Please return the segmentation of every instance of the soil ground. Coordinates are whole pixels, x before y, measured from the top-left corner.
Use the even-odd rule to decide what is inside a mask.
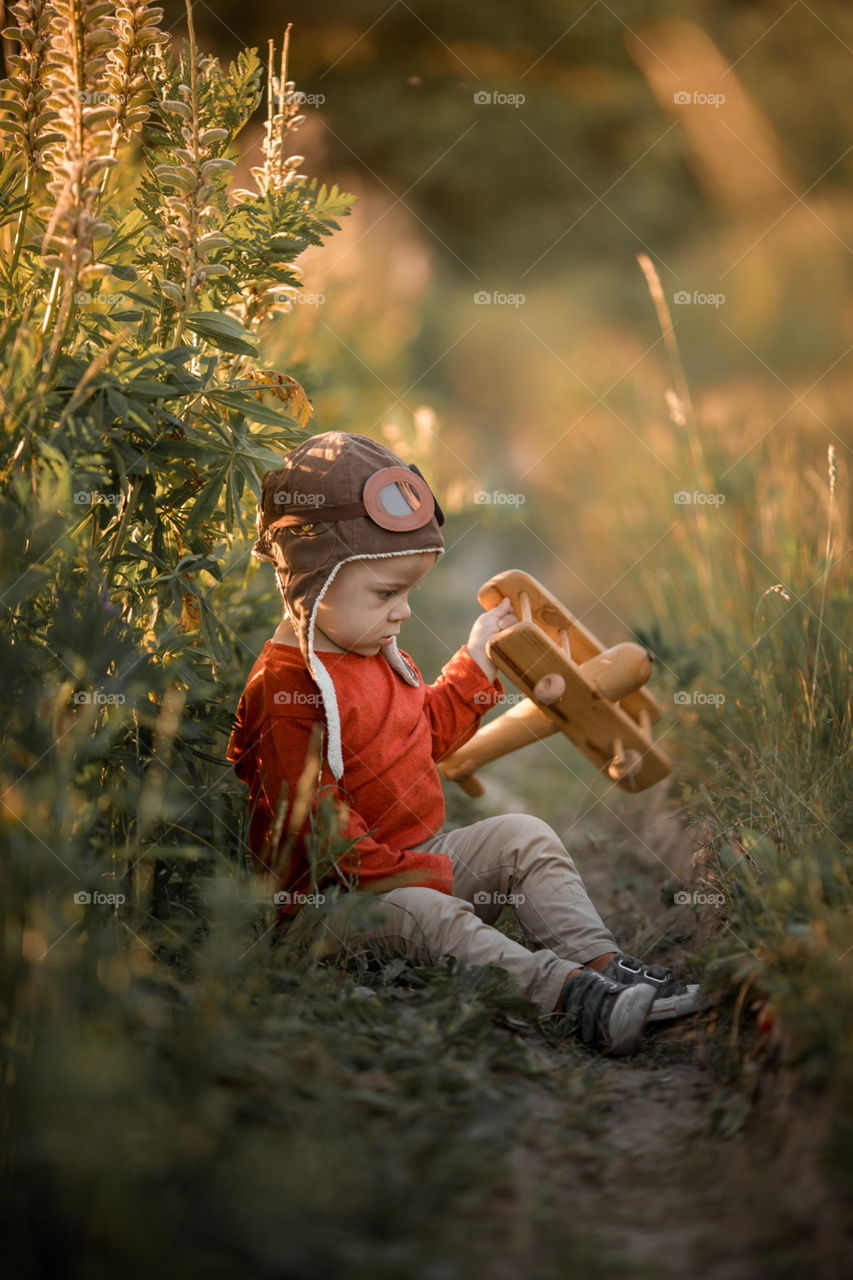
[[[849,1273],[851,1241],[843,1239],[842,1212],[820,1170],[820,1147],[829,1119],[816,1099],[806,1107],[796,1079],[772,1072],[752,1104],[719,1067],[732,1031],[715,1009],[648,1029],[640,1052],[622,1059],[558,1049],[538,1051],[547,1076],[531,1087],[527,1131],[518,1138],[515,1184],[499,1208],[508,1246],[495,1261],[494,1280],[519,1274],[617,1276],[625,1280],[665,1280],[693,1276],[708,1280],[783,1280],[803,1276],[831,1280]],[[621,805],[595,808],[595,820],[577,821],[577,805],[534,810],[526,797],[517,807],[540,813],[562,834],[594,902],[624,950],[698,979],[689,958],[716,927],[710,914],[700,920],[693,907],[667,907],[660,893],[665,880],[696,881],[695,844],[670,800],[652,792],[632,798],[628,825]],[[512,793],[497,781],[492,799],[497,811],[514,807]]]

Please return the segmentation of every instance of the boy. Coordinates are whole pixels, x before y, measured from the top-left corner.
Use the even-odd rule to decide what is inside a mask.
[[[366,932],[385,950],[432,964],[451,953],[471,963],[501,965],[543,1013],[565,1015],[567,1029],[585,1043],[617,1055],[634,1051],[646,1022],[694,1011],[698,989],[677,982],[671,970],[644,964],[621,951],[590,901],[573,861],[550,826],[534,816],[514,814],[488,818],[458,831],[441,832],[446,812],[436,763],[468,740],[505,691],[485,650],[490,636],[517,621],[508,600],[478,616],[467,640],[428,686],[408,654],[396,646],[401,624],[411,615],[407,595],[443,553],[442,514],[425,479],[381,444],[356,434],[330,431],[304,441],[264,478],[253,554],[274,564],[285,616],[254,664],[241,698],[226,755],[251,791],[250,848],[258,863],[279,878],[280,919],[295,914],[318,883],[302,848],[309,819],[321,795],[331,796],[346,818],[341,834],[353,847],[324,872],[319,884],[340,883],[375,894],[376,911]],[[508,895],[534,952],[492,927]],[[319,732],[321,756],[315,770],[310,761]],[[322,917],[318,928],[346,945]]]

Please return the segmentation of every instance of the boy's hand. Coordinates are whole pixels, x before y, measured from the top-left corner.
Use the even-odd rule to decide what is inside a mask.
[[[519,621],[513,610],[512,604],[508,597],[503,597],[500,603],[488,611],[484,611],[474,622],[467,643],[468,651],[490,681],[494,680],[498,670],[486,654],[486,643],[494,634]]]

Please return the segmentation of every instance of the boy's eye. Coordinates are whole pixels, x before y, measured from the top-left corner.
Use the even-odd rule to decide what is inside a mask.
[[[378,589],[377,593],[383,598],[387,598],[394,595],[395,593],[394,591],[387,589]]]

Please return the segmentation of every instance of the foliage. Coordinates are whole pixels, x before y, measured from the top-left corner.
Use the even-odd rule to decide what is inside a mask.
[[[674,388],[667,393],[675,422],[684,428],[697,488],[719,503],[690,513],[677,554],[670,557],[665,575],[642,574],[655,617],[645,636],[656,648],[668,693],[682,713],[672,747],[677,750],[688,819],[700,835],[696,858],[699,901],[716,904],[693,907],[710,940],[696,958],[704,968],[704,988],[730,1015],[731,1060],[749,1092],[777,1065],[797,1066],[801,1083],[825,1090],[832,1102],[833,1128],[826,1136],[840,1181],[853,1186],[853,1076],[853,980],[849,961],[853,945],[853,812],[849,782],[853,716],[850,652],[846,639],[853,595],[849,554],[849,468],[839,461],[839,435],[826,448],[826,476],[818,475],[808,440],[770,441],[753,462],[752,488],[726,512],[724,491],[714,495],[713,477],[733,469],[719,442],[701,431],[692,407],[667,311],[651,263],[643,262],[669,344]],[[654,644],[663,635],[674,637],[671,646]],[[813,501],[805,480],[818,492]]]

